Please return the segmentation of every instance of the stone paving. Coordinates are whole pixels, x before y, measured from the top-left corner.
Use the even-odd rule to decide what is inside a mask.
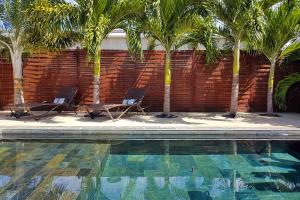
[[[161,135],[168,132],[177,135],[191,134],[196,135],[200,134],[217,133],[224,135],[236,134],[240,135],[249,133],[256,134],[260,131],[265,134],[269,133],[284,134],[291,133],[300,137],[300,114],[296,113],[280,113],[280,117],[270,117],[260,116],[259,113],[241,113],[239,118],[235,119],[229,119],[222,116],[225,113],[173,113],[179,117],[171,119],[162,119],[154,117],[159,113],[150,113],[145,116],[141,115],[129,114],[119,121],[113,121],[106,117],[97,118],[93,120],[84,116],[84,112],[77,116],[72,113],[67,113],[58,116],[54,114],[37,122],[30,116],[18,120],[10,118],[8,112],[0,112],[0,138],[5,139],[8,134],[17,133],[37,134],[42,133],[46,134],[55,132],[56,133],[64,132],[64,135],[73,134],[101,134],[106,133],[110,135],[118,133],[116,137],[120,135],[137,134],[149,135],[152,130],[152,134]]]

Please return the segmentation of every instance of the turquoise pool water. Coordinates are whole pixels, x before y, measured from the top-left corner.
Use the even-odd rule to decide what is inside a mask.
[[[244,200],[300,200],[300,143],[295,141],[285,142],[274,141],[270,142],[264,141],[128,141],[67,142],[26,142],[18,141],[12,142],[0,142],[0,200],[6,200],[10,199],[17,200],[30,199],[43,200],[54,199],[67,200],[72,199],[79,200],[83,199],[112,200],[166,200],[170,199],[181,200],[231,200],[235,199]]]

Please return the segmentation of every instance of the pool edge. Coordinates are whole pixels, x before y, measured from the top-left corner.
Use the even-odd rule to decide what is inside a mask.
[[[300,130],[226,130],[166,130],[162,129],[134,130],[123,130],[119,129],[115,130],[86,129],[59,129],[55,128],[47,129],[43,128],[37,129],[38,128],[33,129],[27,128],[28,129],[12,128],[0,128],[0,140],[27,139],[33,140],[36,139],[46,139],[53,140],[57,139],[72,140],[139,140],[173,140],[177,139],[186,140],[194,140],[192,139],[201,140],[300,140]]]

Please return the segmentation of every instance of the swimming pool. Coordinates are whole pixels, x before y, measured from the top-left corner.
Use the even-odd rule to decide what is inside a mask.
[[[300,199],[300,142],[294,141],[181,141],[107,141],[81,142],[73,141],[69,142],[21,141],[0,141],[0,200],[13,199],[77,199],[134,200],[170,199],[187,200],[211,200],[231,199],[264,200],[268,199],[277,200],[285,200]]]

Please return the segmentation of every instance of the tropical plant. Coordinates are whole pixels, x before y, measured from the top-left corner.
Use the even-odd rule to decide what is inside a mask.
[[[71,29],[77,31],[78,35],[81,35],[80,43],[87,51],[89,61],[94,62],[93,69],[93,104],[100,104],[100,84],[101,62],[101,45],[104,39],[114,30],[120,28],[127,30],[126,28],[128,24],[126,24],[127,21],[136,17],[144,11],[144,5],[142,0],[74,0],[74,3],[68,3],[64,2],[58,5],[52,5],[48,3],[41,3],[40,7],[34,10],[44,18],[40,19],[42,24],[46,24],[49,22],[56,24],[61,24],[61,28]],[[64,25],[69,23],[73,25],[69,28]]]
[[[83,47],[87,49],[88,54],[93,61],[95,61],[95,64],[93,72],[94,79],[93,86],[93,103],[95,104],[100,103],[99,95],[100,93],[100,73],[101,69],[100,66],[101,44],[104,39],[115,29],[124,27],[124,23],[126,19],[130,19],[143,12],[144,8],[143,4],[141,0],[91,0],[87,2],[86,0],[76,0],[80,8],[85,8],[83,12],[81,13],[82,17],[86,16],[85,22],[83,24],[83,30],[84,36],[83,43]]]
[[[217,41],[219,38],[219,32],[214,21],[212,17],[203,15],[201,15],[200,16],[200,12],[195,21],[194,27],[195,29],[193,32],[187,33],[185,37],[182,38],[182,40],[178,41],[176,49],[184,45],[188,45],[191,49],[195,50],[199,49],[199,44],[204,46],[205,48],[205,60],[207,64],[210,64],[215,62],[220,55],[220,51],[218,49],[217,45]]]
[[[206,24],[212,24],[209,18],[203,18],[195,12],[197,7],[195,1],[191,0],[155,0],[153,1],[148,1],[145,14],[140,18],[139,22],[135,22],[137,29],[140,29],[149,40],[149,49],[154,48],[157,41],[165,49],[165,67],[164,80],[165,84],[164,93],[164,102],[163,111],[165,116],[170,116],[170,111],[171,75],[171,61],[172,51],[188,43],[195,44],[194,35],[188,35],[191,33],[195,33],[196,31],[205,30],[211,27]],[[213,45],[212,40],[208,41],[203,45],[212,47]],[[213,48],[207,48],[210,50]],[[199,43],[198,39],[197,45]]]
[[[2,0],[0,3],[0,45],[1,51],[8,50],[12,64],[13,69],[14,91],[14,104],[24,104],[23,85],[23,63],[22,57],[25,52],[31,52],[35,50],[51,46],[53,48],[57,47],[58,39],[61,47],[68,46],[72,42],[69,38],[68,40],[62,39],[57,38],[63,34],[57,32],[58,36],[57,34],[56,40],[51,40],[51,38],[46,37],[46,32],[42,29],[38,29],[36,25],[30,20],[35,17],[29,11],[35,7],[35,1],[31,0]],[[57,2],[53,0],[52,2]]]
[[[220,27],[220,33],[227,41],[226,46],[233,48],[233,69],[232,84],[231,97],[230,112],[229,117],[236,117],[238,106],[239,82],[240,60],[240,51],[242,42],[251,42],[251,40],[260,36],[262,31],[263,15],[263,10],[271,5],[273,5],[274,1],[248,0],[207,0],[203,2],[205,7],[212,17],[214,17]]]
[[[292,52],[285,58],[280,62],[280,65],[284,67],[287,66],[288,66],[298,61],[300,61],[300,49],[298,49]]]
[[[274,79],[275,70],[276,64],[283,60],[294,52],[300,49],[299,35],[300,25],[299,27],[300,17],[300,8],[296,4],[296,0],[286,0],[280,4],[265,11],[265,17],[266,21],[264,24],[264,31],[262,36],[258,42],[258,48],[267,58],[271,64],[270,69],[268,83],[267,110],[267,115],[273,115],[273,101]],[[282,106],[281,102],[280,104]]]
[[[296,74],[292,74],[287,77],[279,82],[276,88],[274,98],[275,98],[275,102],[279,109],[285,110],[287,109],[286,102],[286,96],[289,89],[290,88],[294,85],[298,83],[300,83],[300,74],[298,73],[294,73]]]

